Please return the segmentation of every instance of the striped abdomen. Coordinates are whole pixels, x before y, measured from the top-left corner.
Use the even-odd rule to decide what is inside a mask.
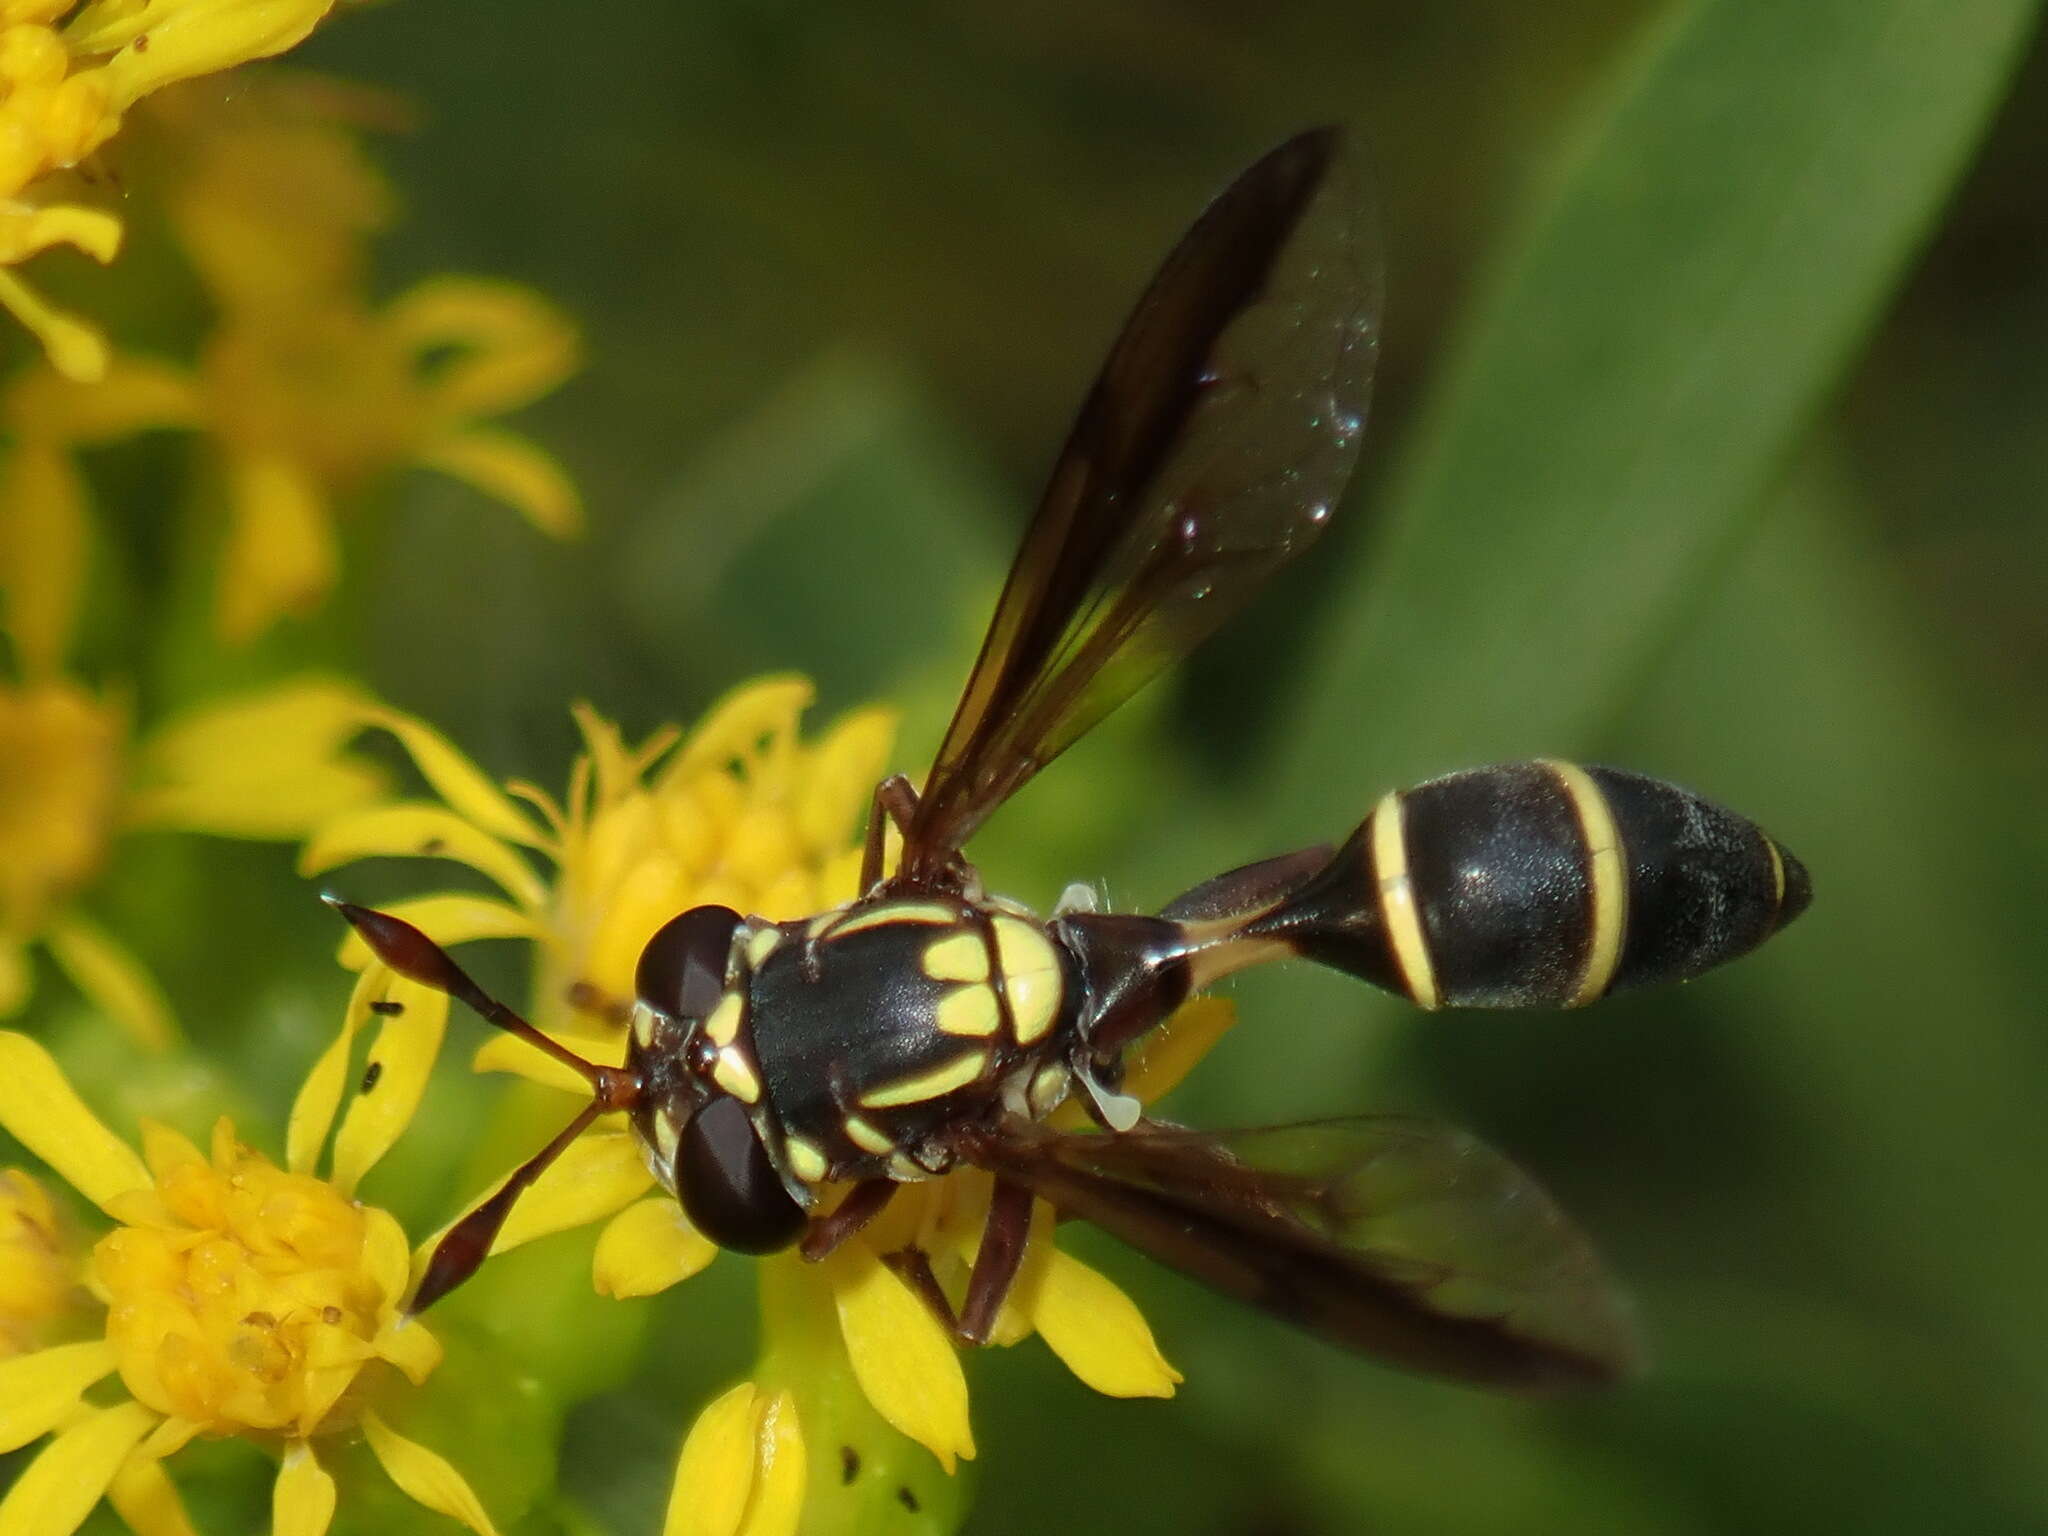
[[[1424,1007],[1577,1006],[1625,988],[1688,978],[1747,952],[1803,911],[1811,896],[1806,870],[1750,821],[1676,786],[1625,771],[1541,760],[1466,771],[1389,794],[1326,865],[1246,925],[1245,935],[1283,940],[1295,952],[1406,995]]]

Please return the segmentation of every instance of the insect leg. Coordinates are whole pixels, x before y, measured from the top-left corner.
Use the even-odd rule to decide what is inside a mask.
[[[920,799],[905,775],[895,774],[879,782],[875,789],[866,831],[859,888],[864,895],[881,879],[885,846],[886,824],[893,821],[900,833],[907,833]]]
[[[804,1260],[815,1262],[822,1259],[880,1214],[900,1187],[896,1181],[886,1178],[872,1178],[858,1182],[835,1209],[811,1222],[799,1247]]]
[[[960,1334],[959,1319],[933,1272],[928,1254],[919,1249],[906,1248],[883,1255],[883,1261],[924,1303],[949,1334],[957,1338]]]
[[[995,1182],[984,1230],[958,1321],[957,1336],[965,1343],[985,1345],[994,1327],[998,1313],[1014,1284],[1025,1253],[1030,1230],[1033,1196],[1026,1186],[999,1179]]]

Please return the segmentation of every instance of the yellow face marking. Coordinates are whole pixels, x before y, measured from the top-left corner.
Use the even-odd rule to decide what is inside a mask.
[[[829,937],[839,938],[870,929],[896,923],[921,924],[951,924],[957,922],[958,914],[954,909],[937,903],[887,903],[829,927]]]
[[[971,1082],[980,1075],[987,1061],[987,1051],[976,1047],[935,1068],[905,1077],[859,1095],[860,1103],[873,1108],[892,1107],[924,1102],[941,1096]]]
[[[1051,943],[1035,924],[1004,915],[993,920],[998,954],[1018,1043],[1028,1045],[1045,1036],[1057,1017],[1064,987],[1060,964]]]
[[[652,1010],[641,1004],[636,1003],[631,1016],[631,1027],[634,1038],[644,1049],[652,1046],[657,1020]]]
[[[1441,1000],[1407,864],[1401,799],[1398,790],[1387,794],[1373,812],[1372,852],[1382,917],[1410,998],[1425,1009],[1437,1008]]]
[[[1039,1070],[1032,1080],[1028,1091],[1027,1100],[1031,1113],[1038,1118],[1044,1118],[1065,1099],[1069,1085],[1069,1076],[1065,1068],[1057,1065],[1050,1065]]]
[[[1000,1026],[1000,1015],[994,992],[986,985],[966,985],[954,989],[939,1000],[935,1012],[935,1024],[942,1033],[969,1038],[994,1036]]]
[[[1619,965],[1627,912],[1627,884],[1622,841],[1607,800],[1599,785],[1577,764],[1545,758],[1541,762],[1557,779],[1571,802],[1587,852],[1591,908],[1591,938],[1570,1006],[1582,1006],[1604,995]]]
[[[847,1115],[842,1122],[842,1128],[848,1140],[862,1150],[874,1155],[884,1155],[896,1150],[893,1140],[870,1122],[856,1115]]]
[[[752,1065],[740,1051],[729,1049],[720,1052],[713,1069],[714,1080],[728,1092],[745,1104],[752,1105],[759,1100],[761,1089],[760,1080]]]
[[[783,935],[780,929],[772,926],[759,929],[749,938],[746,948],[747,961],[751,969],[758,969],[782,941]]]
[[[730,1046],[735,1039],[744,1013],[744,1005],[741,996],[735,992],[727,992],[704,1022],[704,1030],[708,1038],[721,1047]]]
[[[1785,890],[1785,874],[1783,858],[1776,844],[1768,835],[1759,833],[1770,856],[1774,888],[1773,907],[1774,913],[1782,907]]]
[[[888,1166],[889,1177],[898,1182],[915,1182],[927,1180],[932,1177],[931,1173],[908,1157],[899,1152],[891,1156]]]
[[[815,1184],[825,1180],[829,1165],[824,1152],[813,1143],[803,1138],[791,1136],[785,1138],[784,1149],[791,1170],[804,1183]]]
[[[653,1127],[655,1135],[655,1149],[664,1168],[673,1168],[679,1143],[679,1132],[673,1116],[664,1109],[653,1116]]]
[[[979,934],[963,931],[935,940],[925,948],[920,961],[924,974],[935,981],[981,983],[989,977],[988,947]]]

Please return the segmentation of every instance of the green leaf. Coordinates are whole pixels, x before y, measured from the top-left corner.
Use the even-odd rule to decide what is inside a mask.
[[[1329,832],[1358,816],[1384,783],[1488,759],[1580,748],[1637,681],[1683,603],[1702,586],[1893,289],[1997,103],[2036,9],[2031,0],[1724,0],[1685,6],[1629,62],[1472,328],[1392,501],[1369,581],[1335,627],[1267,805],[1281,840]],[[1393,324],[1400,325],[1399,245],[1392,260]]]

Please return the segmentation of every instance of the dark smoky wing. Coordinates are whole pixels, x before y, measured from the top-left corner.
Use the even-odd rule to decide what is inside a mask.
[[[1335,129],[1307,132],[1270,153],[1223,192],[1177,246],[1135,308],[1081,410],[1011,570],[984,643],[934,765],[908,839],[907,867],[930,867],[959,847],[992,809],[1158,671],[1193,648],[1322,530],[1357,461],[1377,344],[1381,298],[1381,248],[1362,173]]]
[[[1065,1214],[1088,1220],[1170,1267],[1333,1342],[1406,1369],[1503,1390],[1533,1392],[1607,1384],[1632,1372],[1640,1357],[1631,1318],[1584,1236],[1531,1177],[1476,1139],[1455,1129],[1403,1117],[1370,1117],[1212,1134],[1149,1125],[1124,1134],[1062,1134],[1018,1121],[983,1134],[962,1153],[1000,1176],[1026,1185]]]

